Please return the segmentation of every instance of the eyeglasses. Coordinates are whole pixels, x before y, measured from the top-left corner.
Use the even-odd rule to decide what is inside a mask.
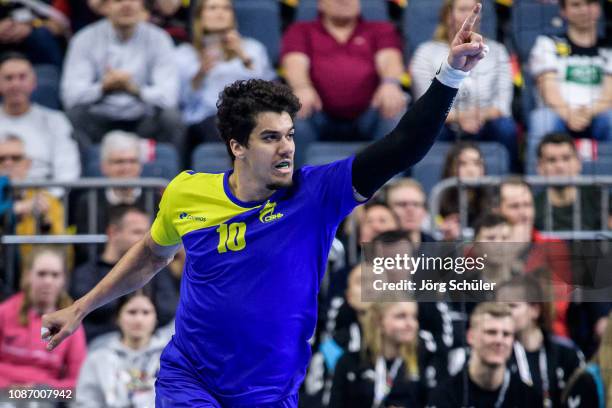
[[[24,155],[20,155],[14,154],[16,155],[0,155],[0,164],[2,164],[7,161],[19,162],[23,160],[24,159]]]
[[[140,163],[140,161],[136,158],[127,158],[125,159],[110,159],[109,158],[108,163],[112,165],[135,165]]]

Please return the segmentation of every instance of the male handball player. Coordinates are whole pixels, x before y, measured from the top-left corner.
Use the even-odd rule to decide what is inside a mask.
[[[68,308],[43,316],[41,332],[50,350],[75,331],[85,316],[96,308],[145,284],[171,259],[182,244],[187,254],[176,318],[176,332],[162,354],[156,386],[157,407],[297,407],[297,394],[310,358],[309,338],[313,335],[317,317],[317,296],[331,243],[340,222],[357,206],[373,195],[388,179],[418,162],[432,146],[445,121],[461,81],[487,52],[483,37],[472,31],[482,8],[478,3],[453,40],[449,54],[427,92],[403,116],[392,132],[349,158],[321,166],[308,166],[293,172],[294,139],[293,118],[301,105],[288,87],[263,80],[238,81],[224,89],[218,104],[219,129],[233,160],[233,169],[220,175],[186,171],[177,176],[166,188],[150,233],[127,253],[98,285]]]

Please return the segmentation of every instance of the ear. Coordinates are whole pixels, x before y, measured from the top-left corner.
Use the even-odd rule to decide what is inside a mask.
[[[473,347],[474,345],[474,330],[473,328],[469,328],[466,333],[466,337],[467,343],[470,347]]]
[[[230,148],[233,154],[236,158],[236,159],[240,160],[244,159],[246,152],[246,147],[242,145],[237,141],[235,139],[231,139],[229,143],[230,143]]]

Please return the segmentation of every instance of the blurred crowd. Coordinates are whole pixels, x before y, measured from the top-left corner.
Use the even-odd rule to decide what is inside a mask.
[[[0,407],[15,405],[5,397],[10,390],[74,390],[73,398],[62,405],[90,407],[154,407],[154,383],[161,351],[172,334],[184,261],[183,252],[142,289],[94,311],[75,334],[50,353],[40,339],[41,315],[66,306],[89,291],[149,229],[163,190],[125,182],[153,175],[170,178],[181,169],[202,169],[221,157],[192,154],[200,146],[220,146],[215,116],[218,93],[235,80],[258,78],[287,82],[302,104],[295,120],[296,166],[313,164],[312,146],[325,142],[364,143],[384,137],[428,87],[449,50],[449,43],[478,0],[47,0],[0,0],[0,237],[104,236],[103,245],[71,241],[66,245],[0,244]],[[439,139],[444,147],[435,168],[436,180],[459,180],[436,195],[436,214],[430,210],[434,192],[421,172],[407,170],[346,219],[336,236],[320,295],[319,323],[311,341],[313,355],[300,396],[302,407],[612,407],[612,298],[590,298],[577,288],[612,288],[612,252],[607,248],[612,221],[608,182],[531,186],[526,175],[572,179],[585,174],[612,175],[612,118],[612,0],[483,0],[486,11],[480,25],[490,52],[462,84]],[[381,254],[426,252],[437,243],[492,243],[509,249],[490,263],[485,278],[499,283],[494,297],[477,302],[447,294],[423,301],[368,303],[362,295],[362,243],[371,243]],[[524,22],[534,38],[524,39],[511,16],[520,8],[542,17],[536,27]],[[498,182],[470,184],[484,179],[499,160],[485,149],[493,143],[505,159]],[[84,177],[97,177],[111,183],[95,190],[66,187]],[[588,240],[569,239],[562,232],[589,232]],[[419,42],[408,24],[418,24]]]

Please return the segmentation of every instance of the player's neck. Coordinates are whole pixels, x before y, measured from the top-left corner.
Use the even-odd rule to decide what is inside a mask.
[[[540,349],[543,343],[543,334],[540,328],[535,326],[518,333],[517,337],[519,341],[526,351],[531,352],[536,351]]]
[[[242,202],[262,201],[270,197],[275,191],[269,189],[264,185],[260,183],[248,172],[241,170],[240,166],[236,165],[233,172],[229,177],[228,182],[229,187],[232,194]]]
[[[468,368],[470,379],[481,388],[491,391],[497,390],[502,385],[505,369],[505,365],[497,365],[493,366],[484,364],[478,359],[473,357],[470,360]]]

